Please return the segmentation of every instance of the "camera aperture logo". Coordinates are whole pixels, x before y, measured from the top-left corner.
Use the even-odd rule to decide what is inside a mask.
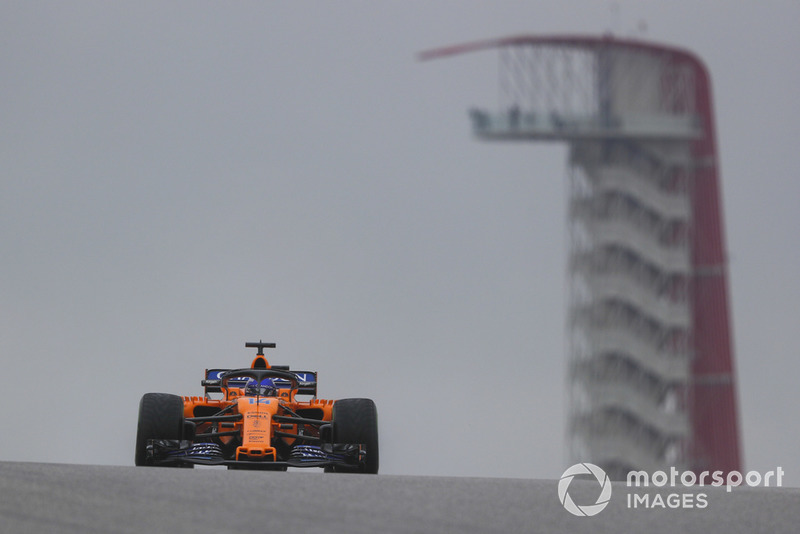
[[[584,517],[590,517],[598,514],[607,506],[611,497],[612,490],[612,486],[608,476],[600,467],[590,463],[579,463],[568,468],[562,475],[558,485],[558,493],[559,499],[564,508],[575,516]],[[595,504],[579,506],[573,500],[569,494],[568,489],[570,484],[576,475],[590,475],[594,476],[600,485],[601,490]]]

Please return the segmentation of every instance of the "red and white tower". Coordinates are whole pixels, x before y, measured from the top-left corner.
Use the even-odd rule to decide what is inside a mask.
[[[741,469],[734,370],[727,293],[727,271],[710,79],[704,64],[689,51],[636,40],[579,36],[521,36],[456,46],[423,53],[426,59],[492,48],[500,50],[500,111],[471,110],[474,133],[484,140],[559,140],[568,142],[570,252],[569,361],[570,412],[568,426],[571,461],[590,461],[603,467],[613,478],[623,478],[630,469],[655,471],[669,467],[726,472]]]

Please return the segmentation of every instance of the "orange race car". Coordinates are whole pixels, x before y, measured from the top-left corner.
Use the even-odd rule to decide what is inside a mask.
[[[191,467],[195,465],[224,465],[231,469],[285,470],[289,467],[322,467],[329,472],[377,473],[379,464],[377,411],[373,400],[360,398],[325,400],[317,399],[317,373],[290,370],[289,366],[271,366],[264,355],[264,348],[275,348],[275,343],[246,343],[246,347],[259,349],[249,369],[207,369],[201,384],[205,390],[204,396],[183,397],[164,393],[147,393],[141,398],[136,441],[135,462],[136,466],[158,466]]]

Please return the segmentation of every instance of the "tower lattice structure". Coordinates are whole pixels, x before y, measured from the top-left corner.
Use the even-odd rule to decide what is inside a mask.
[[[470,115],[476,137],[487,140],[565,141],[568,145],[569,232],[568,383],[570,403],[567,427],[571,461],[598,463],[612,478],[623,479],[629,470],[691,469],[728,472],[741,469],[733,360],[727,293],[727,272],[710,80],[706,67],[693,53],[637,40],[578,36],[521,36],[456,46],[423,53],[426,59],[491,48],[500,50],[500,110],[472,109]]]

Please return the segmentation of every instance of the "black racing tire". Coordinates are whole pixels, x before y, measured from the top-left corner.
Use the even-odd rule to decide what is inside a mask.
[[[140,401],[135,454],[135,466],[141,466],[146,465],[146,451],[147,441],[151,439],[159,439],[178,440],[182,439],[184,423],[184,406],[182,397],[176,395],[160,393],[146,393]]]
[[[375,403],[370,399],[354,398],[338,400],[334,403],[332,418],[332,435],[334,444],[360,444],[365,448],[366,454],[364,463],[358,468],[357,472],[377,475],[379,467],[378,417]],[[332,471],[341,472],[354,472],[344,467],[336,466]]]

